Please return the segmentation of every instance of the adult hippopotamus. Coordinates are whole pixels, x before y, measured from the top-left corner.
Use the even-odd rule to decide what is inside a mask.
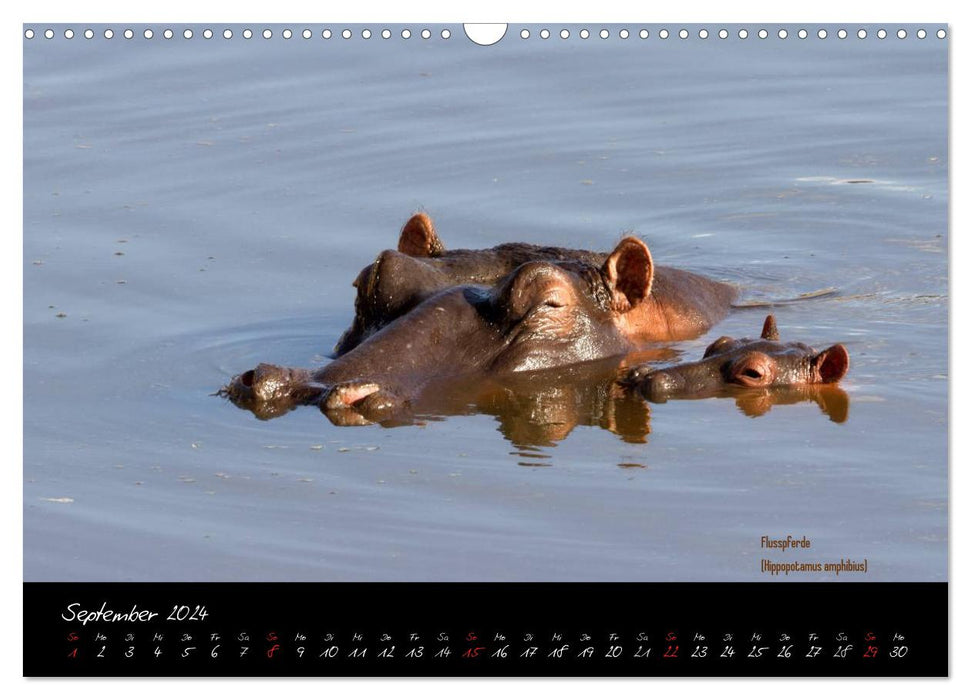
[[[381,422],[400,412],[424,392],[458,377],[483,374],[492,376],[557,367],[626,354],[659,339],[670,339],[699,332],[725,311],[735,290],[694,275],[656,273],[647,245],[635,237],[624,238],[599,266],[585,260],[527,261],[489,287],[468,284],[452,286],[431,295],[331,363],[317,370],[293,369],[264,364],[234,377],[220,393],[263,417],[271,417],[300,404],[319,404],[326,413],[352,412],[366,421]]]
[[[719,395],[727,388],[763,389],[783,387],[796,390],[789,392],[791,398],[798,401],[800,387],[835,384],[847,373],[849,365],[849,354],[841,343],[818,352],[811,347],[799,342],[780,342],[774,315],[766,316],[760,339],[721,337],[708,346],[702,360],[660,369],[647,365],[641,365],[629,371],[622,383],[634,387],[646,398],[659,403],[674,398],[702,398]]]
[[[607,253],[516,243],[505,244],[489,249],[447,251],[427,213],[418,213],[411,217],[401,230],[397,250],[386,250],[360,272],[353,284],[356,288],[355,317],[334,348],[335,357],[347,353],[368,337],[443,289],[458,285],[477,285],[491,287],[524,264],[535,261],[560,262],[579,262],[598,267],[605,265],[609,257]],[[626,326],[639,340],[672,341],[695,337],[726,315],[737,294],[735,287],[686,271],[655,265],[646,245],[635,238],[629,238],[621,245],[636,246],[641,252],[636,256],[614,257],[615,262],[639,266],[639,274],[648,282],[627,300],[631,308],[625,319]]]

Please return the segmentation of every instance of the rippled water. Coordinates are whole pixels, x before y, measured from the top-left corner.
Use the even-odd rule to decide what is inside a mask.
[[[517,26],[494,48],[474,47],[455,26],[450,40],[260,39],[194,40],[100,39],[32,39],[24,45],[24,564],[26,580],[762,580],[760,536],[809,536],[817,561],[868,558],[870,580],[946,580],[947,522],[947,45],[939,40],[771,40],[581,39],[519,40]],[[484,247],[513,240],[606,251],[629,229],[646,239],[656,259],[741,285],[746,301],[781,299],[832,287],[837,294],[775,309],[782,337],[821,346],[842,341],[852,357],[846,421],[833,421],[812,401],[777,406],[755,418],[729,398],[615,406],[595,390],[600,373],[515,387],[513,404],[481,404],[399,428],[334,426],[314,408],[264,422],[211,395],[232,375],[260,363],[319,366],[351,318],[354,275],[395,240],[400,225],[418,207],[429,211],[448,247]],[[766,311],[739,309],[705,336],[672,349],[693,360],[715,336],[757,334]]]

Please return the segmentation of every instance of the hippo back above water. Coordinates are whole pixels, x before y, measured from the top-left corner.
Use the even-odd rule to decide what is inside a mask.
[[[334,348],[335,356],[342,355],[437,292],[456,285],[492,286],[521,266],[530,262],[581,263],[600,268],[609,263],[610,255],[605,253],[518,243],[510,243],[479,250],[446,250],[428,214],[418,213],[411,217],[401,231],[397,250],[384,250],[373,263],[364,268],[353,283],[356,288],[355,316],[351,326],[342,336]],[[726,315],[738,292],[733,286],[686,271],[655,265],[646,245],[631,236],[621,244],[638,250],[636,255],[615,257],[611,264],[637,265],[635,273],[648,281],[623,299],[629,308],[624,320],[627,335],[642,341],[673,341],[696,337]]]

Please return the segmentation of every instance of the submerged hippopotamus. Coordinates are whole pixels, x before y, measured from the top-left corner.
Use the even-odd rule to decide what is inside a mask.
[[[678,398],[704,398],[718,395],[731,388],[764,389],[786,388],[791,401],[817,397],[801,388],[835,384],[847,373],[850,355],[841,343],[819,352],[800,342],[780,342],[774,317],[770,314],[765,320],[760,339],[721,337],[708,346],[702,360],[659,369],[644,364],[629,371],[621,383],[634,387],[647,399],[657,402]],[[759,414],[757,407],[765,401],[749,401],[755,414]]]
[[[319,404],[327,414],[354,413],[344,423],[386,421],[442,382],[469,375],[490,376],[557,367],[626,354],[653,340],[679,338],[700,332],[727,311],[735,289],[690,273],[655,268],[646,244],[628,236],[599,265],[588,260],[535,260],[523,263],[490,287],[474,284],[455,285],[428,295],[408,311],[326,366],[316,370],[293,369],[264,364],[235,377],[219,393],[262,417],[272,417],[301,404]]]
[[[357,289],[354,320],[333,349],[336,357],[347,353],[368,337],[444,289],[458,285],[493,286],[522,265],[538,261],[557,263],[575,262],[597,267],[603,267],[611,257],[606,253],[516,243],[504,244],[491,249],[446,251],[429,216],[423,212],[411,217],[401,231],[397,250],[386,250],[360,272],[353,284]],[[635,238],[627,238],[621,245],[636,251],[636,255],[613,257],[614,264],[636,265],[640,280],[629,296],[624,291],[615,303],[630,305],[623,321],[628,334],[642,341],[672,341],[695,337],[726,315],[737,294],[735,287],[682,270],[654,265],[646,245]]]

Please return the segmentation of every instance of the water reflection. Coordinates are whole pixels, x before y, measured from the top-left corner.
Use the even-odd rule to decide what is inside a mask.
[[[552,450],[569,436],[578,425],[600,427],[618,436],[623,442],[634,445],[646,444],[650,430],[650,407],[641,397],[622,388],[616,382],[622,363],[615,359],[538,372],[517,374],[498,378],[470,378],[428,388],[413,405],[413,413],[381,424],[387,427],[430,420],[442,420],[451,416],[481,414],[495,417],[499,432],[513,445],[512,455],[519,458],[519,465],[535,467],[551,466]],[[668,348],[650,353],[655,361],[674,358],[675,353]],[[336,424],[341,418],[325,414]]]
[[[652,404],[636,391],[621,386],[616,380],[631,366],[648,362],[669,362],[679,354],[672,349],[664,348],[635,354],[622,360],[617,358],[539,372],[516,374],[498,378],[477,376],[450,379],[428,385],[406,411],[379,423],[386,428],[413,425],[465,415],[489,415],[495,418],[499,431],[515,448],[509,453],[518,458],[521,466],[537,467],[552,466],[552,450],[567,438],[577,426],[599,427],[612,433],[625,443],[638,446],[647,443],[651,430]],[[729,386],[681,400],[731,398],[739,410],[749,417],[764,416],[775,406],[807,402],[816,404],[831,421],[841,424],[848,419],[849,395],[837,385],[808,385],[770,388],[752,388]],[[332,424],[342,427],[371,424],[360,415],[349,411],[333,412],[322,411]],[[277,417],[289,411],[266,411],[261,405],[241,405],[262,419]],[[638,458],[627,455],[618,466],[625,468],[646,467]],[[661,402],[654,402],[653,410],[664,410]]]
[[[833,422],[843,423],[848,419],[850,399],[847,393],[837,385],[833,384],[807,385],[759,388],[728,386],[710,392],[671,399],[673,401],[718,398],[733,398],[740,412],[751,417],[758,417],[766,414],[776,405],[790,405],[805,402],[815,402],[823,413]],[[654,403],[664,404],[667,400],[658,400]]]

